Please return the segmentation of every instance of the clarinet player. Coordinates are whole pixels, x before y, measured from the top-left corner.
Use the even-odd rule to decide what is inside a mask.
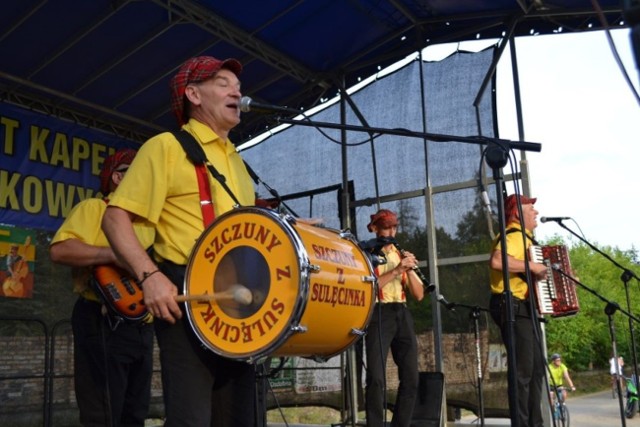
[[[416,397],[419,379],[417,357],[417,343],[412,316],[406,305],[406,291],[419,301],[424,298],[424,284],[413,269],[418,265],[415,256],[409,252],[401,253],[393,242],[397,231],[398,220],[395,213],[385,208],[371,216],[371,221],[367,227],[369,231],[375,233],[377,240],[388,241],[380,250],[380,254],[386,259],[386,263],[377,266],[375,272],[378,279],[377,303],[369,326],[365,342],[366,346],[366,418],[368,427],[382,427],[384,418],[385,368],[388,353],[390,349],[394,360],[398,367],[398,372],[400,381],[391,425],[395,427],[410,427]]]

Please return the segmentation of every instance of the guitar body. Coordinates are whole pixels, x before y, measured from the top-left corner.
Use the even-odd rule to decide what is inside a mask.
[[[131,277],[126,271],[112,264],[93,267],[93,285],[95,290],[112,313],[128,321],[135,322],[145,320],[150,316],[144,303],[143,292],[136,280]]]
[[[28,263],[24,258],[21,258],[14,264],[13,269],[13,278],[18,281],[21,281],[26,278],[29,272],[29,268]]]
[[[9,297],[22,298],[24,295],[24,286],[21,280],[19,280],[9,277],[3,282],[2,287],[3,292],[4,296]]]
[[[6,278],[2,285],[2,289],[4,296],[11,297],[20,298],[24,297],[24,280],[27,276],[29,272],[29,267],[27,261],[21,257],[13,264],[12,268],[11,275]]]

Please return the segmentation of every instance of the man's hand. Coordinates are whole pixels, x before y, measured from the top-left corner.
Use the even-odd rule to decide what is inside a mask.
[[[156,318],[161,319],[173,324],[182,317],[182,313],[175,299],[178,293],[175,285],[162,273],[158,272],[147,277],[142,285],[144,297],[144,301],[148,311]]]
[[[402,254],[402,258],[400,263],[399,266],[403,271],[407,271],[412,269],[416,267],[417,265],[417,260],[414,254],[407,251],[403,251]]]
[[[533,263],[533,262],[528,264],[532,273],[539,279],[546,277],[548,270],[546,265],[541,263]]]

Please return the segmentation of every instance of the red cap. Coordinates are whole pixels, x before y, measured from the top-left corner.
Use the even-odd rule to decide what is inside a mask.
[[[187,84],[201,82],[210,78],[223,68],[228,69],[238,76],[242,70],[242,65],[238,60],[232,59],[220,60],[210,56],[198,56],[190,59],[183,63],[177,73],[172,79],[170,85],[172,97],[172,108],[180,127],[189,120],[184,116],[185,90]]]
[[[529,204],[534,204],[538,198],[532,198],[524,196],[517,196],[514,194],[508,196],[505,200],[504,205],[505,213],[505,217],[508,221],[511,218],[516,218],[518,210],[517,205],[518,198],[522,205]]]
[[[373,232],[372,226],[376,225],[375,226],[383,228],[387,228],[398,224],[397,215],[393,212],[387,209],[382,209],[370,216],[370,222],[367,226],[367,229],[371,232]]]
[[[111,175],[123,165],[130,165],[138,151],[131,149],[122,149],[117,151],[112,155],[106,158],[99,176],[100,178],[100,190],[102,194],[106,196],[110,192]]]

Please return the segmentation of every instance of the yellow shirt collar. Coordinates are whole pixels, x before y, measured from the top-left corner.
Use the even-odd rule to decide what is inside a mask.
[[[187,123],[182,127],[197,138],[200,141],[204,144],[218,142],[224,145],[230,144],[229,140],[224,140],[218,135],[208,126],[201,122],[193,118],[191,118],[188,123]]]

